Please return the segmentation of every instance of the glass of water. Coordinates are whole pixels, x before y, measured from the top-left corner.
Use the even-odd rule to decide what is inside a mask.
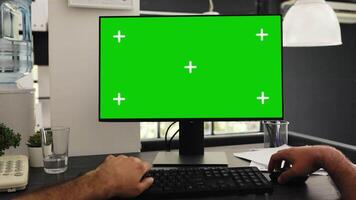
[[[65,172],[67,170],[68,162],[68,149],[69,137],[70,129],[66,127],[51,127],[53,128],[41,129],[42,141],[43,158],[44,166],[44,171],[49,174],[57,174]]]

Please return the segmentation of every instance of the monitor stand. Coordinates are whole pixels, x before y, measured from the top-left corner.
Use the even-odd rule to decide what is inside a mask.
[[[225,152],[204,152],[204,122],[199,120],[192,121],[188,120],[179,121],[179,152],[175,151],[165,152],[159,152],[156,157],[153,163],[154,167],[164,167],[187,166],[228,166],[228,163]]]

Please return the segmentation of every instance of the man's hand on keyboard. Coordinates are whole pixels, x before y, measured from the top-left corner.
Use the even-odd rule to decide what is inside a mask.
[[[106,158],[104,162],[94,170],[87,173],[77,178],[67,182],[36,190],[30,193],[28,193],[16,198],[20,200],[48,200],[46,199],[57,200],[63,199],[70,200],[88,200],[107,199],[116,196],[123,198],[137,196],[152,185],[153,181],[152,177],[143,178],[144,174],[150,170],[151,165],[137,158],[124,156],[118,156],[116,157],[111,155]]]
[[[103,195],[108,198],[114,196],[125,197],[133,197],[137,196],[147,189],[152,185],[153,181],[152,177],[142,179],[145,173],[151,169],[151,165],[146,162],[134,157],[119,156],[117,157],[110,155],[106,159],[97,169],[92,172],[97,179],[98,188],[102,188]]]

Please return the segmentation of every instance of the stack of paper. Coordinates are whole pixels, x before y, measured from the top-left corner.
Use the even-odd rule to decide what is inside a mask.
[[[279,147],[273,148],[268,148],[252,149],[248,151],[244,152],[234,153],[234,156],[237,157],[251,161],[250,166],[254,166],[258,168],[259,170],[263,171],[267,171],[268,169],[268,164],[271,157],[274,154],[281,150],[290,148],[290,146],[286,145],[284,145]],[[322,169],[312,174],[319,175],[326,175],[328,174]]]

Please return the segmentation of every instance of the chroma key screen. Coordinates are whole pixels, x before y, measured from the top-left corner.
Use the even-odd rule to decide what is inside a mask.
[[[100,17],[100,33],[99,105],[99,121],[126,121],[137,120],[144,121],[178,119],[203,119],[222,120],[245,119],[281,119],[283,115],[282,70],[282,50],[281,17],[272,15],[266,16],[172,16],[152,17],[148,16],[140,17]]]

